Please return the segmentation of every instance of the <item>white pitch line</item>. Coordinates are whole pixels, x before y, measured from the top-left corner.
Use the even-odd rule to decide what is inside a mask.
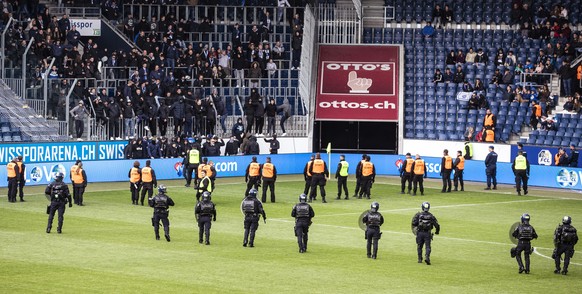
[[[522,200],[508,201],[495,202],[481,203],[477,203],[459,204],[451,205],[437,206],[433,206],[432,209],[449,208],[464,207],[481,206],[485,205],[508,204],[516,203],[531,202],[547,201],[558,200],[565,200],[558,198],[545,198],[541,199]],[[414,208],[405,208],[386,210],[382,210],[379,212],[390,213],[388,212],[410,211],[420,210],[416,207]],[[362,214],[358,213],[352,212],[354,213],[346,213],[330,214],[318,215],[318,217],[325,216],[334,216],[353,215]]]
[[[547,256],[543,254],[540,253],[536,250],[534,250],[534,253],[537,255],[547,259],[554,260],[554,259],[549,256]],[[570,262],[570,264],[581,266],[582,266],[582,264],[573,262]],[[540,248],[543,249],[548,249],[546,248]],[[537,249],[537,247],[535,248]]]

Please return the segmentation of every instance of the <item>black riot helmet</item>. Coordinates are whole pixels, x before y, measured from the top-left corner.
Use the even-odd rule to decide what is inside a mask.
[[[423,202],[421,206],[422,211],[427,212],[430,210],[430,203],[428,202]]]
[[[158,192],[164,194],[166,193],[167,189],[165,185],[161,184],[159,185],[158,186]]]
[[[250,190],[248,194],[248,196],[252,198],[256,198],[257,193],[258,193],[256,189],[255,190],[254,188]]]
[[[521,222],[525,224],[525,223],[529,223],[530,219],[530,215],[526,213],[522,214],[521,218]]]
[[[570,225],[571,223],[571,217],[569,216],[564,216],[562,220],[562,223],[566,225]]]
[[[211,193],[209,191],[205,191],[204,193],[203,191],[202,197],[202,201],[207,202],[205,201],[210,201],[211,199]]]
[[[62,182],[64,177],[64,174],[61,172],[59,172],[55,174],[55,180],[58,182]]]
[[[378,212],[380,206],[379,203],[374,201],[371,205],[371,211],[374,212]]]
[[[307,195],[303,193],[303,195],[302,193],[299,197],[299,202],[304,203],[307,201]]]

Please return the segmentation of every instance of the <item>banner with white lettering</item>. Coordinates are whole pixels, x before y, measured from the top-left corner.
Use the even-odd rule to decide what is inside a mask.
[[[124,158],[123,150],[127,143],[126,141],[105,141],[103,142],[70,142],[48,143],[33,143],[11,144],[0,144],[0,164],[6,164],[16,157],[23,156],[23,160],[25,164],[31,163],[50,162],[63,162],[81,160],[85,161],[102,160],[112,160]]]
[[[318,79],[316,99],[316,120],[323,120],[387,121],[398,121],[399,115],[399,91],[400,53],[401,47],[393,45],[319,45]]]
[[[101,36],[101,20],[99,19],[92,19],[74,18],[70,18],[71,27],[72,25],[76,25],[76,30],[79,31],[80,35],[83,36]]]

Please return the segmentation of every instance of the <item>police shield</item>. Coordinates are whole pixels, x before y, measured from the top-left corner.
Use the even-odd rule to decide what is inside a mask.
[[[368,212],[369,211],[363,211],[359,216],[357,220],[358,221],[358,225],[362,230],[366,231],[367,227],[365,223],[363,221],[364,215],[365,217]]]
[[[516,222],[510,227],[509,234],[509,238],[512,243],[517,245],[518,243],[518,239],[513,236],[513,233],[515,230],[520,224],[520,222]]]

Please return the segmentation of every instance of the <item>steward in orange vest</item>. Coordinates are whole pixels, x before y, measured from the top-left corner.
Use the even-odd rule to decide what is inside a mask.
[[[70,177],[73,184],[73,200],[76,205],[83,206],[83,196],[87,183],[87,179],[85,171],[84,172],[82,161],[78,160],[76,165],[73,165],[70,170]]]
[[[464,169],[465,159],[462,154],[462,151],[457,151],[457,157],[454,162],[454,165],[453,163],[455,173],[454,174],[454,191],[458,191],[458,185],[460,181],[461,191],[464,191],[464,186],[463,175]]]
[[[311,188],[309,199],[309,203],[316,199],[317,194],[316,187],[319,185],[323,203],[328,203],[325,199],[326,193],[325,188],[326,180],[329,176],[329,172],[326,163],[321,158],[320,153],[316,153],[315,158],[309,169],[309,173],[311,174]]]
[[[261,183],[260,178],[261,167],[257,160],[256,156],[253,156],[251,162],[247,167],[245,175],[245,181],[247,184],[247,188],[245,192],[245,197],[248,196],[249,191],[253,188],[258,190],[258,186],[259,187]]]
[[[416,196],[417,186],[418,185],[420,189],[421,195],[424,195],[423,178],[427,178],[427,170],[425,161],[421,158],[419,154],[416,154],[416,158],[412,166],[413,176],[413,192],[412,196]]]
[[[408,192],[406,193],[410,194],[412,189],[412,168],[414,161],[415,160],[411,158],[411,153],[406,153],[406,158],[402,164],[400,168],[401,186],[401,190],[400,194],[404,194],[405,192],[405,188],[407,182],[408,184]]]
[[[13,160],[6,165],[7,169],[8,194],[8,201],[11,202],[16,202],[16,197],[18,184],[18,180],[20,176],[20,172],[19,167],[17,163],[18,159],[14,158]]]
[[[277,177],[277,173],[276,168],[271,162],[271,157],[266,157],[266,162],[261,166],[262,174],[262,181],[263,185],[262,194],[262,198],[261,200],[264,204],[266,201],[266,197],[267,189],[269,189],[271,197],[271,202],[274,203],[276,198],[275,197],[275,182]]]
[[[361,190],[358,199],[362,199],[362,196],[364,196],[368,199],[370,199],[371,193],[371,188],[373,183],[375,179],[375,168],[374,164],[370,162],[370,156],[366,156],[365,161],[360,165],[361,171],[360,169],[361,179]]]
[[[135,161],[132,168],[130,169],[128,173],[128,177],[130,180],[130,188],[132,203],[134,205],[138,205],[139,191],[140,193],[141,187],[141,172],[140,165],[139,161]]]
[[[151,161],[147,159],[146,163],[146,167],[145,167],[141,170],[142,188],[140,202],[143,207],[144,203],[146,191],[148,194],[148,199],[152,198],[153,196],[153,189],[157,187],[157,181],[156,177],[155,172],[151,167]]]

